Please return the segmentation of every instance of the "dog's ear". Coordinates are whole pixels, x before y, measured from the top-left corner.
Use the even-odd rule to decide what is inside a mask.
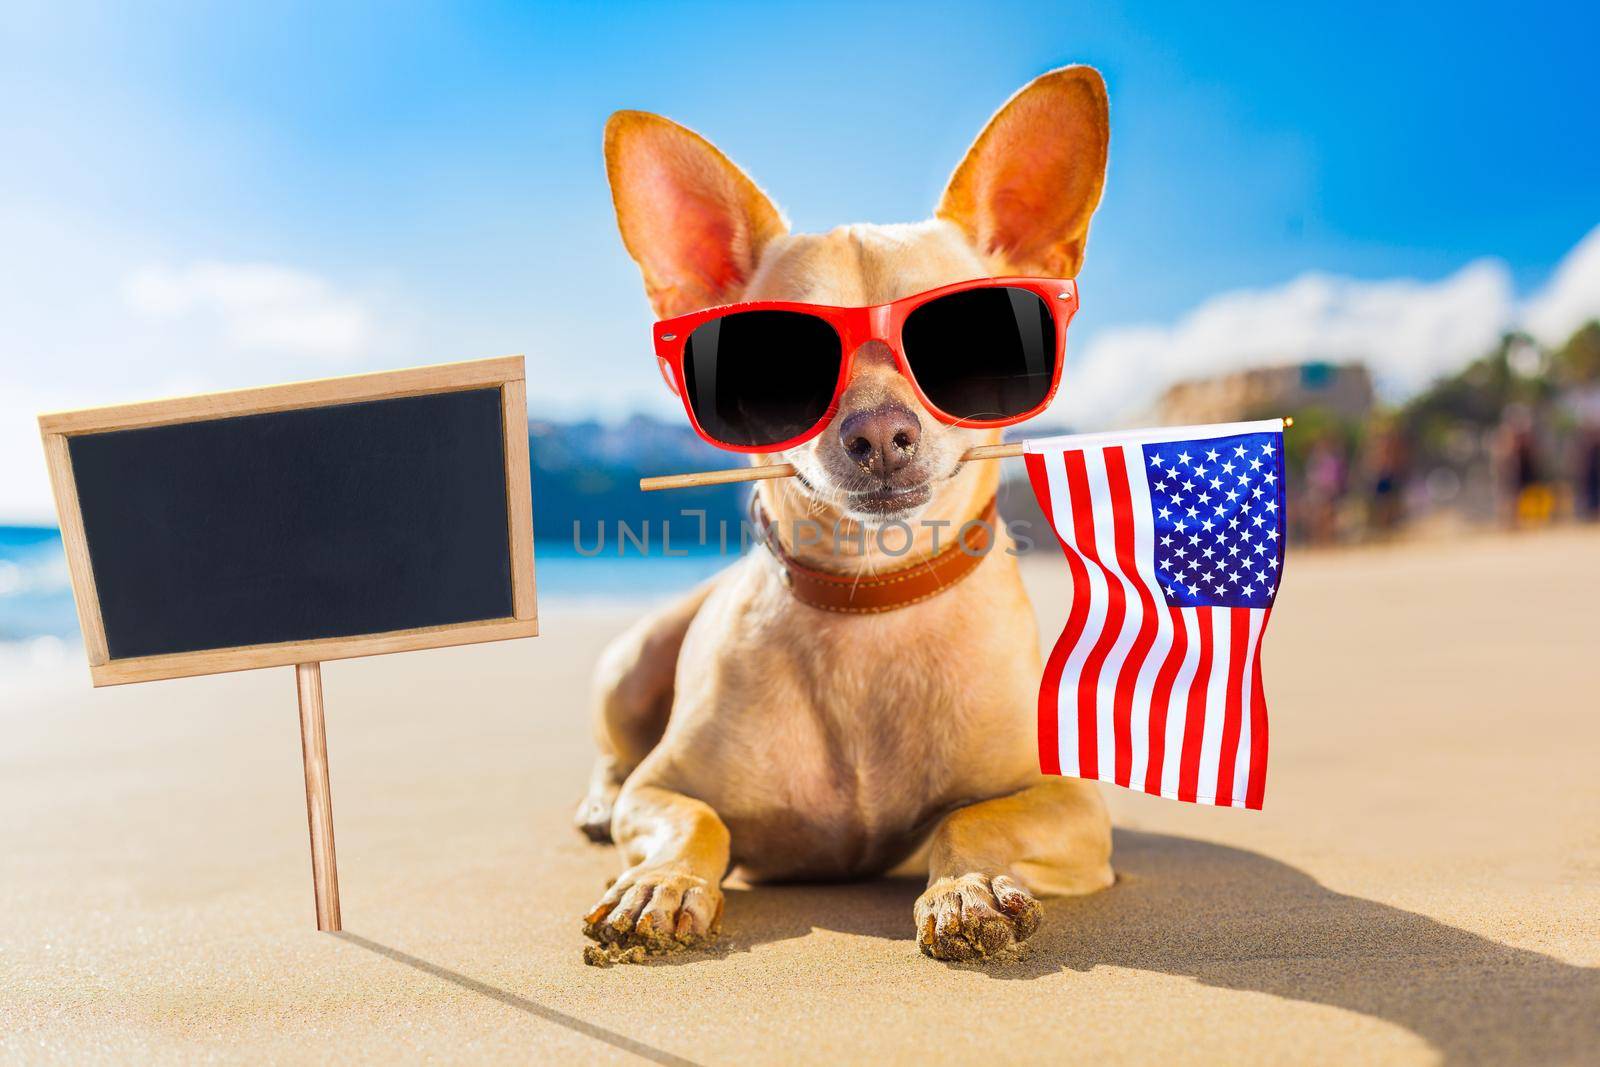
[[[1080,269],[1089,223],[1103,190],[1109,132],[1107,95],[1100,73],[1087,66],[1068,66],[1040,76],[1013,96],[990,120],[952,176],[935,214],[961,228],[997,273],[1073,278]]]
[[[665,318],[735,300],[752,275],[762,249],[770,240],[787,232],[787,222],[754,182],[703,137],[656,114],[621,110],[610,117],[605,128],[604,151],[613,200],[624,245],[642,271],[649,300],[659,317]]]

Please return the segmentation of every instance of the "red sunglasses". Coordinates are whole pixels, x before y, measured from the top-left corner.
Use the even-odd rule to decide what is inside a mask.
[[[784,301],[755,301],[707,309],[657,322],[653,330],[659,366],[670,388],[682,399],[695,431],[709,443],[738,452],[772,452],[795,447],[815,437],[833,417],[848,381],[855,353],[869,340],[885,342],[926,409],[942,422],[974,427],[1002,427],[1030,418],[1046,408],[1059,386],[1068,324],[1079,305],[1074,281],[1011,277],[964,281],[877,306],[845,308]]]

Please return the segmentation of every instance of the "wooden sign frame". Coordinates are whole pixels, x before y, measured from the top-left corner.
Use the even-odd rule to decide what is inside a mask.
[[[537,627],[524,359],[514,356],[132,404],[41,415],[39,422],[92,683],[96,687],[424,649],[537,635]],[[513,614],[503,618],[360,635],[115,659],[110,659],[68,447],[71,436],[492,387],[500,388],[503,414]]]
[[[533,553],[533,537],[524,358],[517,356],[43,415],[39,422],[92,682],[96,687],[288,665],[295,666],[317,926],[322,932],[342,929],[329,779],[321,672],[321,661],[533,636],[538,634]],[[501,618],[367,634],[114,659],[110,657],[69,448],[72,436],[496,387],[500,391],[513,614]]]

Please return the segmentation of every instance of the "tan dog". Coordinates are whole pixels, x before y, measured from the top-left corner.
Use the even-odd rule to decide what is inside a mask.
[[[596,679],[596,726],[601,755],[577,822],[594,838],[616,840],[627,866],[585,919],[594,940],[658,950],[704,943],[720,930],[723,877],[735,866],[748,880],[857,878],[884,872],[927,846],[928,886],[913,908],[922,951],[943,960],[983,957],[1031,935],[1042,918],[1035,894],[1082,894],[1110,885],[1110,822],[1094,785],[1039,774],[1034,713],[1041,668],[1033,615],[1012,552],[992,550],[966,579],[927,601],[879,615],[837,615],[801,604],[787,589],[773,555],[759,548],[686,598],[637,624],[606,650]],[[874,305],[970,278],[1011,275],[1072,278],[1080,267],[1090,217],[1101,196],[1108,139],[1107,102],[1099,73],[1082,66],[1055,70],[1024,87],[988,124],[950,180],[933,221],[911,225],[849,225],[821,235],[789,234],[780,213],[747,176],[701,137],[657,115],[619,111],[606,128],[605,155],[621,232],[660,318],[744,299],[780,299],[844,306]],[[782,535],[802,516],[824,525],[908,520],[918,533],[913,557],[886,558],[875,538],[785,546],[813,568],[847,573],[905,564],[931,549],[938,519],[951,531],[978,515],[998,488],[998,463],[961,464],[964,449],[1000,436],[943,424],[928,414],[880,341],[859,351],[839,412],[823,434],[783,455],[803,477],[759,483],[760,500]]]

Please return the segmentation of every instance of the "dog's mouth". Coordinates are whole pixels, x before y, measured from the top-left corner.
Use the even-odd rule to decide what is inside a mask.
[[[883,485],[866,490],[849,493],[848,501],[849,509],[858,513],[885,516],[901,514],[920,508],[931,500],[932,488],[928,482],[910,486]]]
[[[932,497],[933,485],[929,480],[909,485],[897,485],[885,483],[862,487],[858,486],[842,487],[831,492],[843,495],[840,501],[846,510],[857,515],[891,517],[908,513],[927,504]],[[814,497],[833,495],[820,492],[811,479],[802,472],[797,475],[797,481]]]

